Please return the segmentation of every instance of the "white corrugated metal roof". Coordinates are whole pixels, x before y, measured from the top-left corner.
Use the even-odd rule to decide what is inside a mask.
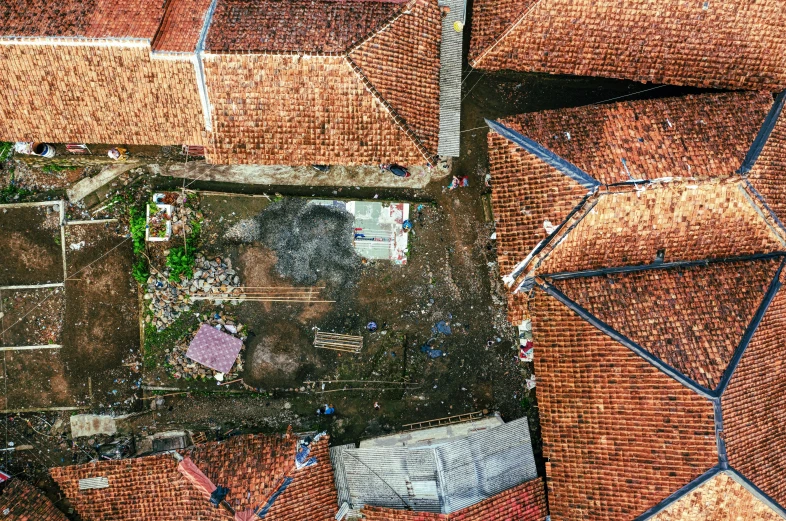
[[[475,433],[432,447],[392,447],[356,448],[344,445],[331,450],[339,501],[348,501],[354,510],[366,505],[422,511],[450,513],[474,504],[508,489],[537,477],[527,419],[523,418],[494,428]]]

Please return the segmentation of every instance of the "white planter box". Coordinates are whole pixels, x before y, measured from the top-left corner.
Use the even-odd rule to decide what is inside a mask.
[[[150,211],[151,203],[148,203],[146,207],[146,241],[151,242],[160,242],[167,241],[170,239],[172,232],[172,225],[171,221],[172,215],[172,206],[164,204],[157,204],[159,211],[163,210],[168,218],[166,222],[166,233],[164,237],[155,237],[150,235]]]

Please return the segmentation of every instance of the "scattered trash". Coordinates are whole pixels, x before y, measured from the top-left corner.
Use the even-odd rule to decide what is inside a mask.
[[[373,332],[377,331],[378,327],[376,323],[372,321],[368,323],[366,327],[369,332]]]
[[[381,408],[378,402],[375,401],[374,404],[374,409],[378,411],[381,409]]]
[[[436,325],[432,330],[445,335],[448,336],[452,334],[451,328],[450,327],[448,323],[444,321],[439,321]]]
[[[77,243],[71,243],[68,247],[73,251],[77,251],[81,250],[81,248],[85,246],[85,241],[81,241]]]
[[[317,415],[327,415],[325,416],[333,415],[335,411],[335,409],[332,404],[326,404],[322,406],[316,411]]]
[[[384,170],[386,170],[394,174],[395,176],[403,178],[407,178],[411,176],[411,174],[405,167],[395,164],[383,164],[379,166]]]
[[[413,227],[413,225],[411,221],[409,220],[405,220],[402,225],[402,227],[405,232],[409,232]]]
[[[120,161],[125,161],[129,158],[127,149],[120,147],[116,147],[110,149],[107,153],[108,157],[115,160]]]

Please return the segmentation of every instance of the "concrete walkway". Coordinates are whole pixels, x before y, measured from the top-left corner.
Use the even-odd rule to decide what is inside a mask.
[[[161,169],[161,174],[195,180],[262,185],[340,186],[384,187],[389,188],[424,188],[431,180],[444,177],[448,173],[439,166],[433,168],[421,167],[410,167],[411,177],[404,179],[400,178],[387,171],[383,171],[377,166],[332,166],[328,172],[320,172],[310,166],[298,166],[232,165],[212,165],[199,160],[184,164],[176,164]]]

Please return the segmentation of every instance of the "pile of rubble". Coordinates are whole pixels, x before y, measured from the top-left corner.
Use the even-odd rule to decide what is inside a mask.
[[[148,278],[144,297],[151,313],[145,320],[148,324],[153,323],[159,332],[172,324],[184,312],[190,312],[193,301],[190,297],[202,297],[210,295],[226,295],[232,298],[212,300],[217,305],[222,305],[225,300],[235,305],[246,298],[240,285],[240,278],[232,267],[231,259],[218,257],[213,259],[207,259],[201,254],[197,254],[192,277],[175,282],[169,281],[169,271],[155,272]]]
[[[191,360],[186,354],[190,344],[198,331],[194,331],[178,341],[174,348],[166,351],[166,366],[174,378],[199,378],[203,379],[214,378],[218,372]],[[235,317],[220,311],[207,315],[201,315],[202,323],[206,323],[245,342],[247,337],[244,325],[237,322]],[[230,381],[243,371],[243,357],[245,348],[244,344],[230,373],[224,375],[224,381]]]

